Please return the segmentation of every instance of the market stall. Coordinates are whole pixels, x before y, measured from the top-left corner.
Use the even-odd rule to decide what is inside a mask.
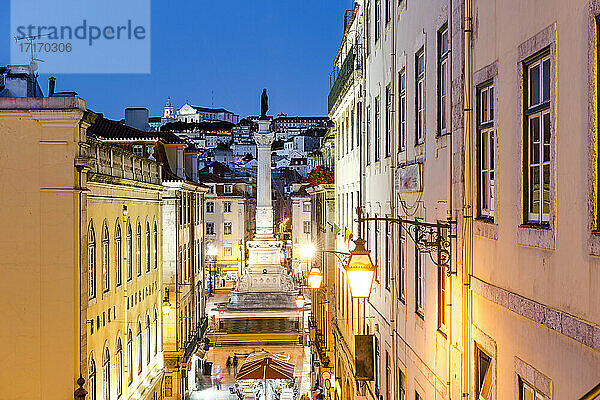
[[[283,397],[289,400],[290,392],[295,393],[294,365],[288,361],[290,356],[280,355],[264,351],[260,351],[249,355],[240,368],[236,376],[235,390],[240,398],[248,399],[277,400]]]

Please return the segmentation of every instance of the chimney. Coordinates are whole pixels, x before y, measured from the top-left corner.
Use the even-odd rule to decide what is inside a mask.
[[[49,80],[49,90],[48,97],[53,97],[55,92],[55,86],[56,78],[54,77],[50,77]]]

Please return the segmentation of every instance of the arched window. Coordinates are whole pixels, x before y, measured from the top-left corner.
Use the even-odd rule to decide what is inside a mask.
[[[141,322],[138,321],[137,341],[138,347],[138,375],[141,374],[142,370],[143,358],[143,354],[142,333],[142,329]]]
[[[133,381],[133,338],[131,329],[129,329],[128,334],[127,352],[128,360],[128,384],[130,385]]]
[[[157,355],[158,345],[158,314],[156,310],[154,312],[154,322],[153,320],[154,326],[154,353],[155,357]]]
[[[154,221],[153,234],[154,247],[153,251],[154,265],[154,269],[157,269],[158,265],[158,234],[157,223],[158,222]]]
[[[88,370],[89,376],[88,381],[88,385],[89,399],[92,400],[96,400],[96,383],[97,385],[96,376],[96,369],[95,362],[92,355],[90,358]]]
[[[116,366],[117,398],[118,398],[122,395],[123,387],[123,352],[121,338],[117,338],[116,353]]]
[[[151,268],[151,239],[150,226],[149,222],[146,222],[146,231],[145,235],[146,247],[146,272],[149,272]]]
[[[110,265],[109,242],[109,232],[106,223],[104,223],[102,233],[102,280],[103,292],[108,292],[110,287]]]
[[[110,355],[109,348],[105,346],[103,357],[103,400],[110,400]]]
[[[146,346],[147,352],[146,350],[147,360],[147,364],[150,364],[151,354],[151,336],[150,317],[151,316],[147,315],[146,322],[146,342],[147,340]]]
[[[140,222],[138,221],[137,227],[136,238],[136,258],[137,272],[137,276],[141,276],[142,267],[141,266],[142,264],[141,259],[142,237],[142,231]]]
[[[96,246],[94,228],[91,222],[88,233],[88,289],[89,299],[92,299],[96,297]]]
[[[122,284],[122,244],[121,231],[118,220],[115,231],[115,284],[116,288]]]
[[[127,227],[127,279],[128,281],[132,280],[133,274],[133,255],[132,232],[132,228],[130,222],[128,222]]]

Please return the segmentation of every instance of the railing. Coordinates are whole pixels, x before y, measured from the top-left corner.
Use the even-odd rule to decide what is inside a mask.
[[[341,94],[345,86],[355,69],[355,49],[356,48],[352,47],[347,55],[331,88],[328,98],[328,111],[331,111]]]

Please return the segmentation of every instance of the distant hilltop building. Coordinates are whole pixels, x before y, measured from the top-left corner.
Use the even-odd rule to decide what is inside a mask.
[[[277,133],[282,132],[301,132],[311,128],[322,128],[327,129],[333,126],[332,121],[327,117],[308,117],[300,116],[290,117],[285,114],[279,114],[273,121],[271,128],[272,131]]]
[[[177,120],[185,122],[200,122],[223,121],[235,124],[239,123],[239,115],[234,114],[234,113],[222,108],[210,108],[193,106],[187,103],[186,102],[177,112]]]

